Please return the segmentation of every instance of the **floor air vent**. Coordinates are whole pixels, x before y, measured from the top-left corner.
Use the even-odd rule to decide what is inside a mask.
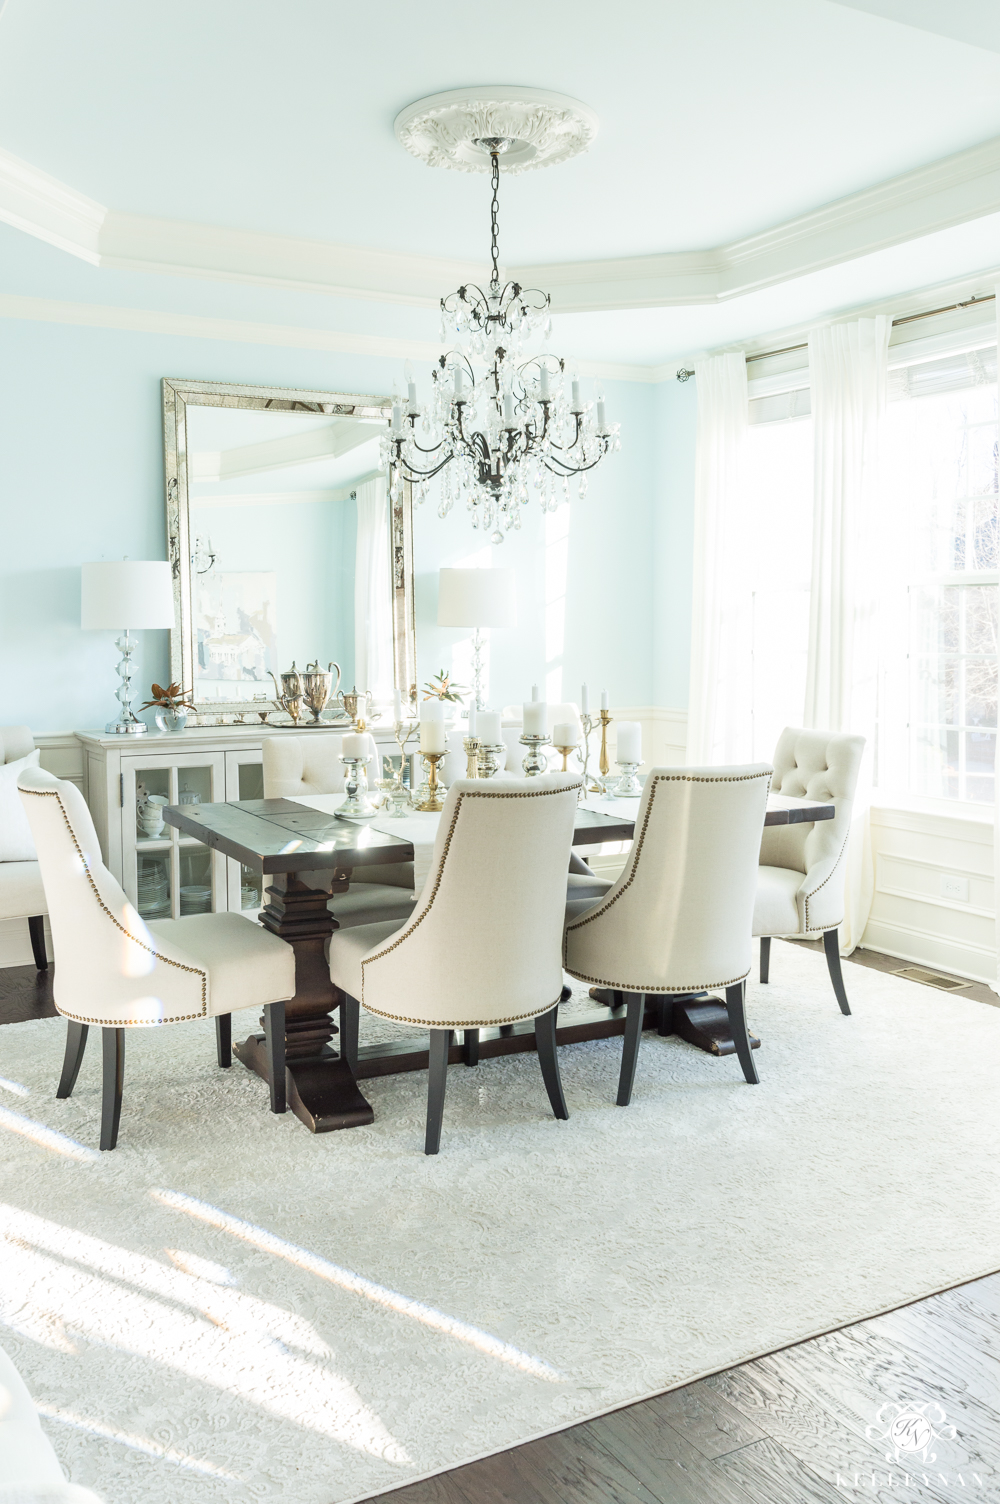
[[[926,985],[949,991],[961,990],[972,985],[970,981],[964,981],[918,966],[909,966],[893,971],[893,974]]]

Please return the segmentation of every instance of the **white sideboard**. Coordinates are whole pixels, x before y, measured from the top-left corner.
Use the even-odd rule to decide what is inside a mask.
[[[264,737],[294,734],[261,724],[195,728],[175,733],[152,733],[136,739],[97,732],[76,732],[82,751],[82,787],[96,825],[105,861],[141,914],[148,919],[174,917],[207,909],[257,913],[262,901],[262,876],[167,826],[152,840],[137,825],[137,802],[140,783],[148,794],[164,795],[169,803],[232,801],[263,798],[262,751]],[[390,728],[371,728],[382,752],[397,751]],[[302,732],[304,736],[326,734],[322,732]]]

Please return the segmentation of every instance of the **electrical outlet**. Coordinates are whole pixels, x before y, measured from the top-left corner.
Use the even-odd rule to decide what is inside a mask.
[[[950,900],[965,903],[969,902],[969,878],[955,875],[942,874],[940,878],[940,888],[941,896]]]

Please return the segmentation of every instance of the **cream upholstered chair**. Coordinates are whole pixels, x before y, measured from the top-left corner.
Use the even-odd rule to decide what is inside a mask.
[[[274,735],[263,739],[263,786],[265,798],[284,798],[337,793],[345,789],[345,766],[340,760],[342,737],[334,732],[315,732],[310,735]],[[400,922],[412,913],[415,900],[413,863],[379,864],[358,869],[346,892],[332,897],[329,906],[341,929],[381,921]],[[317,890],[330,889],[332,872],[328,869],[299,873],[301,881]],[[369,736],[373,759],[379,757],[374,739]]]
[[[117,1141],[122,1099],[125,1029],[215,1017],[219,1066],[231,1065],[231,1011],[263,1004],[272,1083],[271,1110],[284,1111],[284,1004],[295,992],[295,953],[286,942],[236,913],[214,913],[145,923],[103,862],[90,813],[77,787],[37,768],[21,774],[19,786],[37,847],[49,909],[55,957],[54,1002],[68,1022],[66,1050],[57,1097],[71,1096],[84,1053],[89,1026],[101,1026],[103,1039],[103,1089],[101,1149],[113,1150]]]
[[[468,1063],[474,1063],[480,1029],[534,1018],[537,1047],[543,1078],[555,1117],[568,1118],[556,1057],[556,1014],[562,990],[560,950],[564,905],[564,878],[574,825],[580,778],[558,774],[526,779],[457,780],[446,796],[429,874],[411,918],[405,925],[374,924],[334,933],[329,950],[331,979],[346,995],[341,1017],[354,1021],[345,1029],[348,1060],[356,1056],[358,1004],[381,1017],[430,1029],[429,1082],[425,1153],[439,1151],[449,1047],[454,1029],[464,1029]]]
[[[839,947],[839,925],[843,922],[847,848],[853,804],[865,742],[862,736],[786,727],[780,735],[774,757],[774,793],[832,802],[837,810],[834,820],[770,827],[763,832],[752,933],[760,938],[760,981],[768,982],[771,936],[822,938],[831,980],[842,1014],[851,1014],[842,975]]]
[[[48,967],[44,930],[44,917],[47,912],[40,868],[36,859],[21,860],[0,860],[0,920],[26,920],[35,966],[40,973]],[[34,751],[33,736],[28,726],[0,727],[0,763],[9,764],[19,761]]]
[[[624,1106],[630,1102],[648,994],[689,994],[723,987],[734,1043],[747,1082],[758,1083],[744,1012],[744,985],[753,959],[751,930],[757,862],[772,769],[766,764],[726,767],[654,768],[647,778],[636,818],[636,834],[625,869],[607,894],[594,906],[579,901],[568,904],[564,946],[565,969],[577,979],[624,994],[628,1011],[617,1102]],[[661,1012],[661,1032],[670,1033],[668,998]]]

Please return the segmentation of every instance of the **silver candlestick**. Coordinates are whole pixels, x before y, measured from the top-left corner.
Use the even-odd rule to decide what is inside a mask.
[[[639,797],[642,793],[642,787],[636,775],[638,770],[643,764],[639,762],[633,762],[619,761],[618,766],[622,771],[622,775],[607,792],[612,796],[617,798],[628,797]]]
[[[341,755],[340,759],[347,769],[346,778],[346,788],[347,798],[338,807],[335,813],[352,818],[369,818],[377,814],[377,810],[368,798],[366,767],[367,759]]]
[[[463,745],[467,758],[466,779],[479,779],[479,757],[482,746],[481,740],[475,737],[464,738]]]
[[[519,739],[521,744],[528,748],[522,764],[526,778],[546,773],[547,765],[547,757],[540,749],[551,742],[550,737],[524,733]]]
[[[498,770],[498,760],[506,750],[505,743],[493,744],[481,742],[478,755],[479,778],[486,779],[494,777]]]

